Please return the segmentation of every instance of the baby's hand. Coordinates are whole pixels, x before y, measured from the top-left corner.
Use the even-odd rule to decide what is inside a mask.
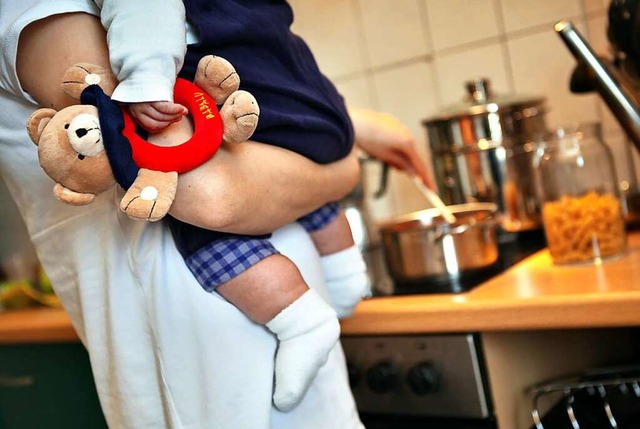
[[[167,101],[160,101],[156,102],[149,102],[131,103],[127,105],[128,110],[138,124],[150,133],[155,133],[163,130],[173,123],[180,121],[182,117],[188,113],[188,110],[182,105]]]

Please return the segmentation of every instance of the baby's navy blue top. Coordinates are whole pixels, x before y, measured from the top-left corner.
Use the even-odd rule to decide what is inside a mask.
[[[311,52],[304,41],[289,30],[293,20],[293,12],[285,0],[184,0],[187,19],[197,32],[199,43],[188,46],[184,65],[179,75],[193,82],[199,59],[211,54],[223,57],[232,63],[241,78],[241,88],[250,92],[255,96],[260,107],[260,117],[252,140],[285,148],[305,156],[318,163],[329,163],[347,156],[353,145],[353,129],[343,100],[333,85],[320,71]],[[186,259],[207,244],[233,235],[205,230],[170,218],[169,222],[178,248]]]
[[[257,98],[261,113],[253,140],[279,146],[301,154],[319,163],[328,163],[345,157],[353,146],[353,130],[342,98],[331,83],[320,72],[312,54],[304,41],[289,30],[294,17],[290,6],[282,0],[184,0],[187,18],[198,34],[199,43],[189,47],[180,76],[193,81],[198,62],[203,56],[211,54],[221,56],[232,63],[241,77],[241,89],[249,91]]]

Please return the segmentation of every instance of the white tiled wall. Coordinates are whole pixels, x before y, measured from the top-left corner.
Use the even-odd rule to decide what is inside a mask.
[[[606,17],[609,0],[290,0],[295,13],[294,31],[305,38],[314,52],[322,70],[333,80],[350,105],[376,109],[392,113],[406,123],[412,131],[426,161],[430,162],[421,120],[436,113],[445,106],[462,101],[464,94],[464,82],[474,77],[486,77],[490,79],[495,92],[546,96],[549,109],[547,120],[550,127],[571,122],[602,121],[606,139],[614,150],[622,178],[629,175],[625,162],[624,137],[613,117],[596,95],[574,95],[568,89],[569,76],[575,65],[575,61],[553,30],[553,24],[564,17],[572,20],[600,53],[607,54]],[[387,197],[373,204],[375,217],[381,218],[425,207],[423,199],[403,175],[395,173],[391,176],[390,191]],[[372,188],[380,169],[370,168],[365,183]]]

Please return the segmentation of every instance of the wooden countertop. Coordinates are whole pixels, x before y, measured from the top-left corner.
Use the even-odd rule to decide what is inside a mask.
[[[360,304],[353,318],[343,321],[343,335],[373,334],[488,331],[633,326],[640,326],[640,231],[629,235],[629,245],[625,256],[597,265],[571,266],[554,266],[549,253],[546,249],[533,255],[467,293],[456,295],[448,294],[407,296],[369,299]]]
[[[374,298],[365,301],[358,306],[355,316],[342,322],[343,335],[413,333],[511,331],[518,330],[640,326],[640,231],[630,234],[627,255],[600,265],[576,266],[553,266],[547,249],[535,254],[469,292],[462,294],[445,294]],[[0,313],[0,344],[36,342],[58,342],[79,341],[66,314],[61,310],[39,308]]]

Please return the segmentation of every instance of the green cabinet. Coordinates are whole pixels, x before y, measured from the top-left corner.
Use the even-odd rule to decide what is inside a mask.
[[[107,428],[99,403],[91,372],[88,355],[83,346],[77,342],[67,344],[48,344],[0,346],[0,429],[100,429]]]

